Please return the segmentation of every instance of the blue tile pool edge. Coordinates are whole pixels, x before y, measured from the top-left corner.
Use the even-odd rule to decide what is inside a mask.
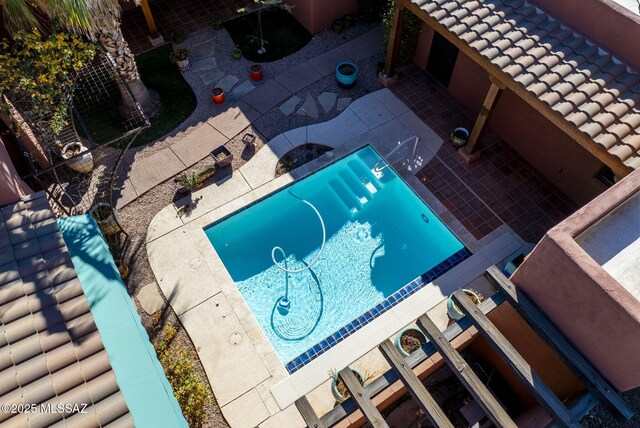
[[[452,255],[384,300],[312,347],[289,362],[285,366],[290,375],[294,373],[351,335],[389,310],[465,260],[473,254],[465,247]]]

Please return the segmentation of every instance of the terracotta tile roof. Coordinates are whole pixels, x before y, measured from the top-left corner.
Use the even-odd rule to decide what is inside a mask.
[[[133,426],[133,421],[117,383],[100,336],[56,221],[44,194],[40,192],[26,197],[22,201],[0,208],[0,403],[17,404],[76,404],[87,403],[86,413],[58,413],[12,414],[0,412],[0,426]]]
[[[416,5],[500,69],[576,127],[597,145],[608,152],[630,169],[640,168],[640,73],[532,4],[522,0],[412,0]]]

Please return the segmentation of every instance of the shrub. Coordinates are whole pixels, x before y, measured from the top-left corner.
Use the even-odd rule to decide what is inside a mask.
[[[195,368],[192,360],[193,356],[191,351],[187,349],[182,345],[174,341],[177,332],[173,324],[166,324],[154,345],[160,362],[164,369],[167,378],[172,387],[175,396],[189,425],[193,427],[201,426],[206,417],[206,407],[212,403],[212,398],[204,381]]]
[[[419,35],[422,27],[422,21],[414,14],[410,10],[405,10],[405,15],[401,31],[400,46],[396,65],[401,65],[411,61],[415,53]],[[386,50],[388,43],[394,11],[393,1],[388,1],[382,16],[382,20],[384,47]]]
[[[68,107],[76,74],[85,64],[93,59],[95,54],[95,47],[70,34],[56,33],[44,38],[35,30],[31,32],[20,31],[13,36],[14,45],[12,47],[5,39],[0,46],[0,92],[8,97],[13,103],[17,102],[27,115],[29,125],[46,137],[56,136],[67,125]],[[21,100],[28,100],[28,105],[22,105]]]

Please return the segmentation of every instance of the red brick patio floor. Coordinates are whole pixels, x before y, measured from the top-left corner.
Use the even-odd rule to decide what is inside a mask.
[[[256,4],[251,0],[153,0],[150,5],[158,31],[164,36],[165,40],[169,41],[169,33],[175,29],[181,29],[188,33],[209,27],[215,16],[226,20],[238,14],[238,10],[243,8],[250,9]],[[123,12],[122,18],[122,28],[123,34],[134,54],[140,53],[153,48],[148,38],[149,31],[141,7],[136,7]]]
[[[398,68],[399,82],[390,89],[445,141],[436,155],[416,176],[473,235],[476,239],[480,239],[500,226],[503,222],[507,224],[527,242],[535,243],[552,227],[576,210],[579,207],[505,142],[490,131],[483,136],[476,147],[481,151],[481,157],[467,166],[449,141],[449,134],[455,127],[464,126],[471,130],[475,117],[448,93],[445,88],[430,75],[413,64]]]

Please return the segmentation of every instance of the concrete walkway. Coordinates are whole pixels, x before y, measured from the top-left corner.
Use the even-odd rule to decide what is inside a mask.
[[[206,85],[224,87],[227,94],[227,101],[218,114],[186,130],[178,141],[146,158],[133,161],[116,203],[119,210],[157,185],[180,173],[208,156],[210,152],[238,135],[259,118],[289,100],[294,94],[311,86],[335,71],[336,64],[341,61],[358,61],[379,54],[382,48],[380,29],[376,28],[361,36],[310,60],[302,62],[256,87],[249,79],[242,82],[234,75],[226,74],[218,68],[210,33],[204,32],[196,33],[190,40],[192,66],[188,73],[195,73]]]
[[[305,427],[304,423],[292,401],[326,382],[328,368],[343,367],[364,356],[383,338],[389,337],[424,311],[441,303],[447,294],[481,274],[485,268],[517,250],[519,243],[507,234],[496,240],[506,231],[502,228],[482,242],[477,241],[415,177],[416,171],[432,158],[442,143],[441,139],[386,88],[356,100],[339,116],[330,121],[291,130],[274,138],[255,156],[226,181],[194,193],[197,204],[188,217],[179,217],[173,205],[167,206],[151,222],[147,236],[148,258],[159,285],[193,341],[224,416],[232,427]],[[294,374],[289,376],[205,234],[203,227],[230,214],[366,144],[370,144],[388,161],[470,249],[477,253],[442,278],[436,287],[424,287],[424,293],[368,326],[356,335]],[[280,156],[308,139],[334,148],[332,157],[322,156],[285,175],[275,178],[275,164]],[[400,140],[416,135],[420,139],[415,156],[409,160],[404,156],[389,156]],[[318,408],[330,406],[331,394],[326,387],[312,404]]]

